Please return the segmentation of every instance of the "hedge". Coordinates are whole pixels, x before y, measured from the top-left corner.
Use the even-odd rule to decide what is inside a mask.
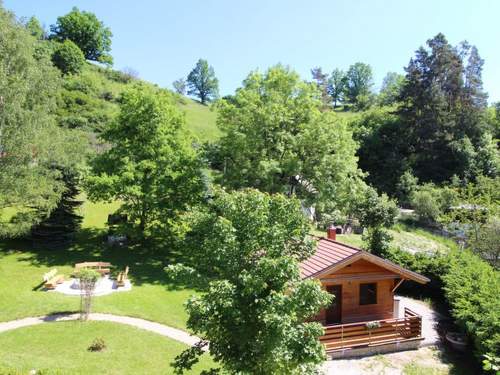
[[[382,256],[409,269],[422,274],[430,278],[431,282],[423,287],[412,285],[412,292],[437,298],[445,298],[451,313],[457,324],[469,337],[474,347],[474,353],[480,362],[486,353],[500,358],[500,273],[479,257],[468,250],[452,250],[447,254],[426,254],[422,253],[412,254],[399,249],[390,249]]]
[[[445,295],[451,308],[451,313],[457,323],[468,335],[473,342],[476,356],[482,359],[482,355],[489,353],[497,357],[500,357],[500,273],[496,271],[487,263],[469,251],[455,251],[450,254],[449,270],[443,277]]]

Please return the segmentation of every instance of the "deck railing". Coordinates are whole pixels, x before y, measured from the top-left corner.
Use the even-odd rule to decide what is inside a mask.
[[[406,307],[404,310],[404,318],[380,320],[371,322],[364,322],[324,326],[325,332],[320,341],[325,345],[327,352],[358,347],[381,345],[421,339],[421,316]]]

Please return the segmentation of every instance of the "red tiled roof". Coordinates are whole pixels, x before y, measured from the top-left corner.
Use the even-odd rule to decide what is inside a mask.
[[[406,269],[396,264],[362,250],[336,241],[322,237],[318,239],[316,251],[312,256],[300,263],[300,274],[302,279],[311,277],[315,277],[333,268],[337,265],[342,268],[343,266],[360,259],[364,259],[398,274],[404,277],[418,282],[424,284],[430,281],[427,277]]]
[[[300,263],[300,268],[301,278],[307,278],[320,272],[362,251],[362,250],[344,244],[336,241],[325,238],[320,238],[317,243],[316,252],[310,257]]]

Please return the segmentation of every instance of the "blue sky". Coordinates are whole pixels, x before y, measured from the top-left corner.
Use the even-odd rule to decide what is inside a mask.
[[[369,63],[374,69],[376,88],[388,71],[402,72],[415,50],[438,32],[443,32],[451,43],[456,44],[465,39],[477,46],[485,62],[483,74],[484,85],[490,96],[490,101],[500,101],[500,27],[498,19],[500,12],[500,0],[420,0],[416,1],[390,0],[332,0],[326,1],[264,0],[255,1],[203,0],[169,1],[155,0],[4,0],[5,7],[14,11],[18,17],[36,15],[47,27],[74,6],[93,12],[114,32],[112,52],[116,68],[133,67],[142,78],[169,87],[174,79],[186,76],[199,57],[206,58],[214,68],[219,79],[221,95],[232,93],[251,70],[264,69],[279,62],[289,65],[306,79],[310,79],[310,68],[321,65],[328,72],[337,67],[347,69],[350,64],[359,61]]]

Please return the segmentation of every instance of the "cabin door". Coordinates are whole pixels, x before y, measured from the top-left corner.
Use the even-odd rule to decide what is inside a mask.
[[[341,311],[342,305],[342,285],[330,285],[326,287],[327,291],[335,296],[334,300],[330,306],[326,310],[326,324],[332,324],[341,323],[342,317]]]

